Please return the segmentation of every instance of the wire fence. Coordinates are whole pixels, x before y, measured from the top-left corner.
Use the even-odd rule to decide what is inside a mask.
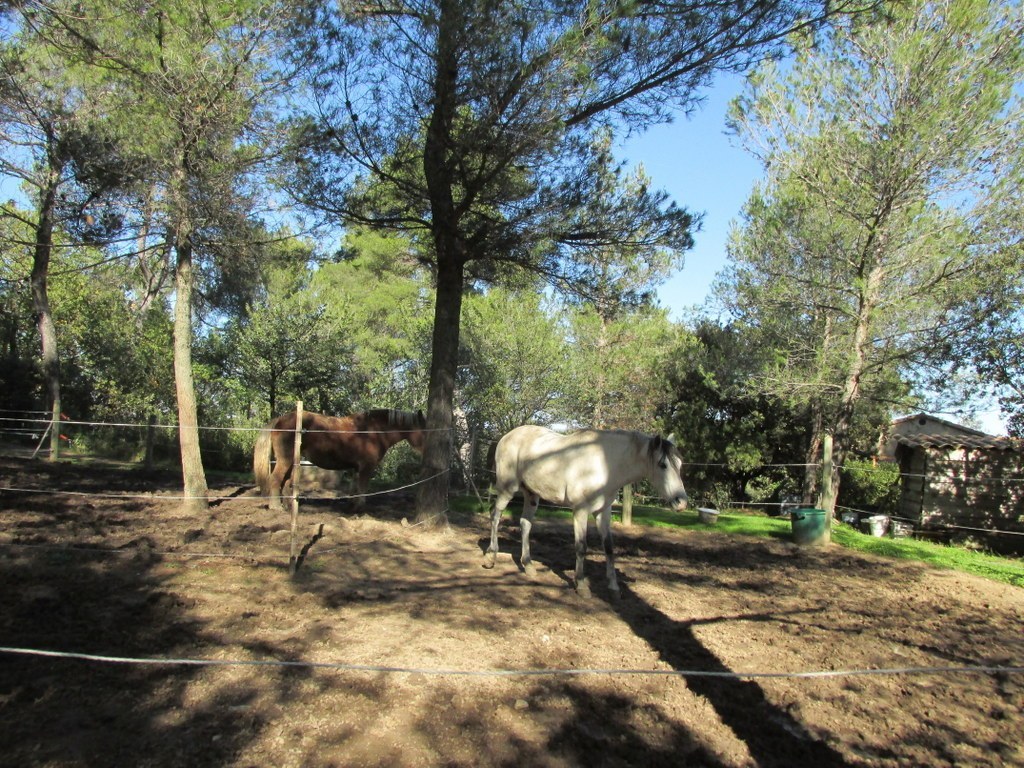
[[[932,666],[780,672],[754,670],[744,671],[714,671],[695,669],[565,668],[538,668],[502,669],[413,667],[386,665],[367,665],[299,660],[150,657],[113,656],[46,649],[0,646],[0,653],[22,657],[35,657],[104,664],[151,665],[192,667],[199,666],[231,667],[294,668],[334,672],[390,674],[416,674],[436,676],[506,677],[629,676],[715,677],[737,679],[775,678],[808,679],[867,676],[920,675],[951,676],[969,674],[1005,675],[1024,673],[1024,667],[1009,665]],[[160,492],[138,493],[108,493],[22,487],[7,485],[0,488],[0,494],[45,494],[72,497],[136,500],[185,501],[196,497]],[[35,547],[56,549],[62,551],[116,556],[139,553],[139,548],[81,547],[7,541],[0,543],[2,547]],[[181,558],[229,558],[249,562],[260,562],[250,553],[168,550],[164,552],[149,547],[148,553]],[[450,468],[431,476],[393,488],[370,493],[342,495],[340,499],[356,499],[402,492],[450,472]],[[229,502],[238,498],[261,499],[270,497],[231,494],[223,496],[205,496],[208,501]],[[75,425],[121,428],[151,426],[79,421]],[[819,465],[780,464],[766,466],[815,468]],[[745,505],[759,504],[763,506],[774,502],[739,502]],[[319,550],[317,554],[327,554],[340,548]],[[411,527],[427,523],[423,520]]]
[[[882,515],[889,520],[910,525],[913,529],[901,534],[893,533],[894,537],[902,535],[927,538],[948,536],[950,532],[966,531],[991,535],[1024,536],[1024,532],[993,528],[983,528],[945,523],[932,523],[933,531],[916,527],[917,521],[911,518],[902,517],[894,514]],[[745,509],[780,508],[779,514],[786,514],[787,508],[794,509],[799,508],[803,505],[786,502],[735,501],[725,502],[722,509]],[[836,504],[835,509],[856,513],[858,518],[857,523],[848,523],[853,526],[859,525],[861,521],[878,515],[877,510],[865,510]],[[638,502],[650,505],[659,505],[660,499],[636,494],[635,498]],[[545,508],[565,511],[572,510],[568,506],[544,503]]]
[[[62,419],[59,423],[63,426],[102,428],[122,428],[176,430],[182,428],[177,424],[87,421],[70,419]],[[261,425],[239,426],[221,426],[199,425],[193,427],[200,431],[217,432],[238,432],[242,433],[272,431],[290,431],[272,427],[268,423]],[[52,425],[52,418],[42,418],[22,419],[9,417],[0,417],[0,425],[8,423],[27,425],[20,430],[31,429],[38,433],[40,427],[44,429]],[[378,429],[374,430],[345,430],[351,434],[384,434],[398,431],[395,429]],[[303,434],[330,433],[337,431],[328,429],[304,429]],[[453,428],[429,429],[424,427],[416,431],[429,432],[450,432]]]
[[[320,662],[303,660],[158,657],[131,657],[0,646],[0,652],[25,657],[39,657],[110,664],[123,664],[144,666],[296,668],[306,670],[384,674],[409,674],[446,677],[626,677],[720,678],[738,680],[763,679],[814,679],[850,677],[912,675],[954,676],[968,674],[1007,675],[1024,673],[1024,667],[1005,665],[928,666],[800,671],[794,672],[702,670],[693,669],[581,668],[508,668],[498,669],[422,667],[355,664],[340,662]]]
[[[897,482],[902,483],[919,480],[955,488],[991,489],[994,493],[1014,491],[1024,483],[1024,477],[988,476],[954,478],[900,471]],[[891,520],[916,526],[915,535],[933,535],[943,532],[963,531],[994,536],[1024,537],[1024,531],[991,526],[962,525],[946,521],[931,521],[926,525],[919,519],[891,513],[885,515]],[[42,431],[53,425],[52,414],[41,410],[18,411],[0,410],[0,433],[27,436],[38,439]],[[97,429],[178,430],[178,424],[91,421],[65,418],[60,423],[62,428]],[[460,467],[454,459],[447,472],[460,471],[467,487],[473,489],[489,483],[494,470],[477,466],[476,457],[471,455],[468,463]],[[739,499],[718,502],[717,506],[785,511],[800,505],[792,501]],[[268,430],[268,423],[260,425],[220,426],[197,425],[197,430],[209,432],[259,433]],[[822,464],[793,462],[789,463],[767,463],[759,466],[757,470],[817,470]],[[338,500],[357,500],[410,488],[434,478],[428,478],[394,489],[362,494],[335,494]],[[891,472],[888,468],[862,465],[848,466],[836,466],[838,472],[863,474]],[[727,462],[684,462],[684,468],[728,469]],[[837,504],[837,508],[854,513],[863,518],[878,514],[877,510],[868,510]],[[7,486],[0,488],[0,492],[45,493],[44,491]],[[238,497],[207,495],[209,501],[228,502]],[[352,430],[350,434],[375,434],[395,430]],[[163,495],[165,499],[188,501],[196,497]],[[269,499],[272,497],[249,494],[245,498]],[[421,430],[425,432],[437,431],[456,432],[455,427],[439,430]],[[303,430],[304,435],[331,430]],[[486,476],[487,483],[478,482],[481,473]],[[299,495],[299,500],[313,497]],[[950,463],[967,460],[951,459]]]
[[[281,497],[254,493],[218,495],[209,493],[199,496],[193,496],[168,492],[128,493],[110,493],[31,488],[7,485],[0,487],[0,492],[18,494],[68,496],[84,498],[98,498],[126,500],[194,501],[200,499],[221,503],[242,500],[270,501]],[[433,475],[406,484],[377,491],[369,491],[364,493],[332,494],[334,500],[358,500],[397,493],[422,485],[450,472],[446,469]],[[297,498],[301,500],[312,500],[315,496],[299,494],[289,494],[288,498]]]

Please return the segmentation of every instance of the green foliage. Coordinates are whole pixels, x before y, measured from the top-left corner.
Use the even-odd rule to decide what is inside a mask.
[[[263,397],[259,410],[268,418],[278,414],[280,406],[284,401],[302,399],[309,409],[332,413],[344,412],[351,404],[348,384],[352,375],[353,348],[348,339],[349,318],[346,305],[328,297],[312,283],[312,273],[285,268],[269,270],[266,297],[249,307],[247,315],[228,331],[226,342],[230,364],[244,388]]]
[[[665,425],[675,436],[685,459],[684,476],[689,495],[699,504],[722,508],[732,501],[776,500],[799,490],[802,468],[770,465],[801,465],[809,425],[804,414],[779,398],[750,392],[747,381],[764,358],[765,350],[757,348],[756,337],[735,327],[703,322],[692,336],[682,338],[669,372],[673,395],[664,417]]]
[[[526,423],[561,423],[575,426],[655,430],[660,409],[668,396],[664,371],[679,334],[661,310],[624,310],[615,320],[605,320],[589,305],[567,307],[533,292],[513,292],[498,288],[468,297],[464,305],[463,363],[459,375],[459,408],[471,433],[495,439],[514,427]]]
[[[556,305],[534,292],[514,293],[496,287],[484,294],[469,296],[464,303],[463,365],[460,369],[460,408],[465,414],[470,431],[496,439],[516,426],[527,423],[547,422],[573,418],[566,396],[566,383],[571,380],[572,368],[567,362],[569,352],[564,330],[563,315]]]
[[[157,308],[138,317],[118,283],[116,270],[108,269],[97,273],[67,271],[52,280],[51,295],[55,320],[60,330],[64,384],[63,405],[69,413],[87,414],[98,420],[145,422],[149,413],[166,413],[172,409],[174,400],[170,342],[171,330],[167,313]]]
[[[837,505],[858,510],[870,511],[891,515],[897,513],[900,491],[900,480],[899,467],[894,463],[877,463],[863,460],[847,459],[843,467],[843,480]]]
[[[60,236],[51,261],[49,296],[61,350],[63,410],[73,419],[144,423],[150,413],[165,414],[173,407],[173,378],[171,372],[170,324],[164,306],[140,313],[122,288],[129,277],[122,264],[115,262],[97,269],[90,267],[102,259],[96,250],[87,248],[70,249]],[[39,345],[26,276],[30,270],[28,258],[14,251],[6,251],[0,281],[0,321],[8,330],[6,356],[10,369],[26,371],[32,367]],[[11,390],[36,406],[43,401],[42,383],[32,374],[11,382]]]
[[[656,432],[659,426],[660,409],[670,396],[669,382],[664,372],[669,369],[671,357],[680,341],[680,331],[669,322],[665,311],[656,309],[620,307],[613,315],[599,308],[585,303],[569,315],[568,375],[562,384],[573,403],[569,416],[577,423],[602,428],[618,428]]]
[[[426,385],[429,342],[431,332],[429,306],[432,296],[424,274],[415,257],[414,244],[407,238],[358,230],[349,233],[345,241],[348,258],[340,263],[323,266],[314,277],[313,284],[330,303],[345,306],[346,337],[352,349],[351,399],[360,407],[392,407],[413,411],[422,404]]]
[[[410,479],[418,477],[421,466],[421,458],[407,442],[403,442],[390,449],[374,474],[374,484],[386,488],[403,482],[408,483]]]
[[[206,417],[204,423],[256,427],[302,400],[306,409],[339,415],[373,407],[418,408],[422,395],[426,338],[430,335],[423,306],[429,295],[414,263],[402,262],[401,251],[409,242],[360,232],[346,239],[345,260],[312,268],[288,252],[266,266],[257,297],[243,315],[230,317],[224,327],[200,339],[195,358],[196,379]],[[252,438],[218,436],[216,450],[226,456],[251,452]],[[204,436],[204,445],[214,442],[214,436]]]
[[[992,257],[1019,241],[1019,229],[994,230],[988,223],[1013,202],[1000,194],[1019,165],[1021,112],[1014,90],[1024,78],[1024,51],[1019,8],[968,0],[900,6],[888,24],[838,26],[823,44],[804,46],[791,68],[762,67],[731,111],[732,126],[763,161],[770,176],[747,202],[743,226],[730,243],[731,270],[723,284],[723,296],[738,319],[761,336],[761,346],[774,352],[752,379],[754,386],[809,409],[835,437],[839,456],[871,434],[854,435],[854,420],[865,402],[907,402],[907,390],[929,366],[948,369],[950,343],[970,330],[963,310],[982,296],[1020,280],[1008,259]],[[885,408],[875,408],[874,433],[889,419]],[[932,377],[927,384],[940,387],[950,381]]]
[[[13,206],[7,205],[4,216],[0,217],[0,346],[0,407],[9,410],[35,410],[39,405],[34,399],[43,386],[35,360],[38,340],[33,314],[31,298],[25,280],[31,269],[31,261],[26,248],[16,243],[27,242],[28,228],[22,220],[26,215]]]
[[[951,340],[948,347],[950,367],[941,371],[949,376],[959,373],[967,365],[973,366],[978,375],[977,382],[995,390],[1002,414],[1006,417],[1008,435],[1024,438],[1024,337],[1024,277],[1019,284],[1003,291],[993,291],[982,296],[964,311],[964,315],[971,319],[963,336]]]

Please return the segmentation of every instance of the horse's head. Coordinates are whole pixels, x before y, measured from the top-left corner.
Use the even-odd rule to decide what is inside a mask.
[[[426,420],[422,410],[418,410],[414,416],[414,422],[405,436],[409,443],[418,453],[422,453],[425,440],[425,436]]]
[[[681,474],[683,462],[680,453],[670,439],[664,439],[659,435],[651,438],[649,449],[652,467],[650,479],[656,490],[669,505],[676,511],[681,511],[686,508],[688,501]]]

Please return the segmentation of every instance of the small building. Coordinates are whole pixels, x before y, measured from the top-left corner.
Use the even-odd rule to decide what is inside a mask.
[[[917,531],[938,533],[941,538],[954,540],[975,539],[996,552],[1024,553],[1024,440],[991,436],[976,430],[922,414],[894,421],[884,452],[900,463],[901,491],[897,517],[913,524]]]
[[[911,438],[921,436],[939,436],[990,437],[984,432],[922,413],[894,420],[891,424],[888,431],[888,439],[884,444],[881,454],[881,458],[892,460],[896,459],[896,449],[901,438]]]

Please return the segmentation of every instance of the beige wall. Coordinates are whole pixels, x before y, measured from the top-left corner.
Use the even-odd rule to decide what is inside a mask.
[[[902,480],[900,515],[925,528],[952,526],[1024,533],[1024,453],[1002,450],[913,448],[903,446],[899,451]],[[1005,535],[1006,543],[1024,544],[1024,536]]]

